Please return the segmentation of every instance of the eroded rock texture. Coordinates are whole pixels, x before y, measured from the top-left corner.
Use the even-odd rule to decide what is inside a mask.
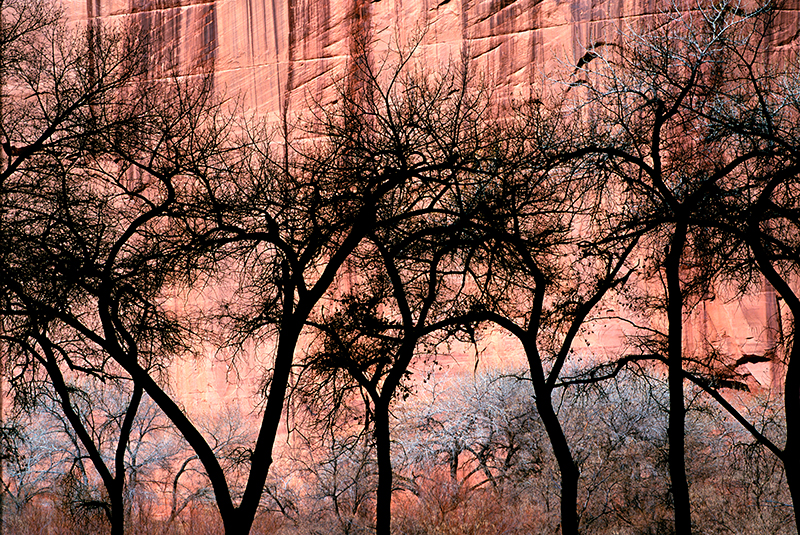
[[[492,75],[496,84],[522,90],[540,75],[546,65],[561,62],[571,65],[584,54],[587,45],[611,39],[616,32],[627,30],[631,22],[669,7],[668,1],[644,0],[260,0],[68,0],[68,11],[75,19],[134,17],[146,28],[152,28],[158,37],[157,53],[153,57],[154,69],[168,70],[177,66],[186,71],[213,70],[219,86],[230,92],[247,94],[247,106],[262,113],[276,113],[287,105],[302,105],[306,97],[319,94],[342,74],[349,57],[362,52],[360,43],[368,42],[367,51],[377,61],[387,46],[410,46],[422,35],[420,56],[433,64],[457,59],[464,50]],[[798,40],[797,1],[788,3],[774,36],[774,47],[795,46]]]
[[[245,106],[261,115],[278,117],[285,109],[298,110],[320,95],[345,74],[349,58],[368,53],[378,62],[388,47],[405,47],[419,41],[418,56],[431,65],[457,60],[465,52],[492,76],[494,85],[521,94],[550,67],[571,67],[594,42],[613,39],[615,33],[629,30],[636,21],[668,8],[671,3],[654,0],[167,0],[68,0],[65,5],[71,19],[111,21],[130,16],[159,36],[152,57],[154,72],[213,72],[216,87],[230,94],[243,94]],[[716,301],[702,306],[692,317],[685,342],[689,349],[708,343],[735,359],[748,354],[764,354],[774,344],[779,320],[779,304],[772,289],[766,287],[760,294],[729,302]],[[244,370],[245,381],[236,388],[229,383],[227,366],[220,362],[193,362],[176,370],[177,389],[210,402],[246,394],[259,383],[257,370]],[[798,0],[786,2],[771,40],[773,49],[799,46]],[[594,342],[592,351],[613,352],[621,347],[624,335],[620,325],[612,325]],[[753,376],[765,385],[774,372],[769,365],[752,365]],[[515,352],[515,344],[500,336],[492,352],[504,355]]]

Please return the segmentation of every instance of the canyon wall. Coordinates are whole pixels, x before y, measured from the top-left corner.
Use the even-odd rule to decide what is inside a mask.
[[[358,52],[360,42],[366,42],[374,61],[378,61],[386,47],[405,47],[420,42],[418,55],[431,65],[457,59],[465,51],[481,69],[491,72],[494,84],[523,91],[544,72],[546,65],[573,65],[594,42],[613,39],[613,33],[627,30],[638,19],[668,9],[671,2],[651,0],[221,0],[66,0],[67,13],[74,20],[96,19],[109,21],[122,17],[134,17],[143,27],[154,30],[158,43],[153,58],[154,68],[166,71],[176,66],[185,71],[213,71],[217,86],[231,94],[245,94],[246,106],[263,114],[278,113],[287,107],[302,106],[342,75],[348,59]],[[799,0],[786,3],[773,36],[773,47],[797,46],[799,31],[797,12]]]
[[[152,58],[154,71],[211,72],[218,91],[241,96],[247,109],[268,117],[299,109],[320,97],[345,73],[349,58],[367,52],[378,62],[388,47],[406,47],[419,42],[416,54],[431,66],[456,60],[465,53],[490,74],[495,85],[521,94],[550,68],[571,68],[592,44],[629,29],[636,20],[669,8],[670,3],[654,0],[128,0],[68,0],[64,3],[69,18],[75,21],[95,20],[112,21],[131,16],[158,36]],[[765,354],[776,341],[780,307],[773,290],[765,285],[763,292],[741,299],[709,302],[693,313],[685,343],[689,349],[707,343],[736,359],[746,354]],[[191,397],[212,404],[232,397],[249,396],[259,383],[257,369],[241,370],[243,381],[236,387],[227,380],[230,370],[223,362],[188,361],[175,370],[176,388]],[[799,0],[785,3],[772,36],[772,48],[797,47],[800,42]],[[608,325],[602,336],[588,336],[585,342],[592,352],[615,352],[625,340],[623,325]],[[489,362],[507,359],[518,352],[515,344],[503,335],[489,345]],[[769,384],[774,370],[768,365],[752,365],[750,370],[757,383]],[[466,355],[452,362],[470,358]]]

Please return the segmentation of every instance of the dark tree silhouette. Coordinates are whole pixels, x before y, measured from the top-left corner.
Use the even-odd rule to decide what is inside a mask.
[[[661,300],[642,300],[655,316],[664,316],[667,331],[652,336],[642,357],[659,359],[666,364],[669,394],[669,463],[677,533],[690,533],[692,528],[690,499],[684,459],[685,421],[684,382],[688,367],[700,376],[710,374],[712,362],[700,355],[687,355],[683,347],[685,315],[707,295],[733,261],[739,257],[742,241],[721,229],[723,217],[715,201],[741,185],[752,168],[768,167],[772,154],[719,127],[717,119],[724,96],[738,90],[749,66],[760,57],[771,10],[767,7],[746,12],[730,4],[704,4],[683,12],[676,7],[639,30],[620,35],[618,46],[595,51],[600,57],[582,69],[586,79],[575,91],[587,118],[577,154],[603,156],[602,166],[614,175],[619,202],[626,208],[619,213],[618,227],[624,232],[642,232],[645,236],[637,254],[650,265],[643,274],[651,288],[661,288]]]
[[[30,379],[47,376],[69,421],[108,490],[108,503],[96,504],[106,511],[113,533],[123,533],[125,523],[123,498],[126,481],[125,455],[132,427],[144,389],[168,409],[170,400],[158,382],[169,357],[185,350],[186,337],[174,314],[165,307],[164,288],[174,281],[181,248],[166,238],[178,228],[169,221],[179,203],[175,177],[186,177],[198,170],[203,143],[213,137],[214,125],[209,86],[201,76],[191,81],[149,79],[147,69],[148,35],[135,26],[71,28],[38,4],[3,3],[4,31],[10,14],[17,16],[14,39],[2,44],[16,53],[3,54],[2,77],[4,91],[0,122],[5,150],[0,178],[0,201],[2,208],[0,267],[0,303],[3,321],[1,335],[9,350],[12,389],[22,400]],[[87,410],[77,408],[72,381],[82,374],[101,381],[132,381],[131,396],[121,423],[114,458],[106,461],[87,424]],[[50,17],[25,22],[24,17]]]
[[[410,50],[375,69],[366,61],[357,62],[359,91],[341,90],[337,107],[322,114],[316,131],[324,143],[322,150],[305,150],[301,161],[308,180],[302,183],[331,201],[313,198],[309,202],[317,232],[328,234],[339,225],[348,232],[346,246],[325,254],[325,269],[338,269],[335,279],[326,280],[326,293],[315,295],[322,305],[299,319],[320,333],[320,341],[304,361],[305,370],[298,393],[303,392],[307,410],[320,413],[322,424],[335,425],[341,416],[338,410],[360,397],[366,411],[366,425],[373,433],[377,455],[376,526],[378,533],[390,533],[392,484],[390,409],[396,397],[407,394],[405,383],[410,374],[409,366],[425,341],[432,352],[440,340],[476,318],[463,285],[470,256],[463,250],[473,245],[463,235],[463,223],[448,210],[472,175],[485,173],[483,168],[493,156],[494,133],[488,123],[487,95],[472,84],[468,64],[446,66],[435,74],[421,68]]]
[[[527,358],[536,407],[556,458],[561,480],[561,528],[563,533],[577,533],[579,529],[578,502],[579,470],[558,415],[553,395],[565,366],[569,366],[576,344],[593,310],[607,295],[627,281],[631,271],[628,259],[638,240],[638,231],[616,235],[608,225],[611,221],[602,204],[609,201],[603,193],[604,181],[594,170],[587,181],[581,164],[571,167],[562,163],[560,158],[570,150],[562,141],[569,139],[569,126],[561,121],[559,111],[549,113],[539,100],[530,103],[517,117],[528,117],[499,152],[497,176],[490,177],[463,200],[470,226],[483,245],[475,263],[480,268],[472,271],[473,285],[480,290],[481,308],[491,322],[515,336],[520,342]]]

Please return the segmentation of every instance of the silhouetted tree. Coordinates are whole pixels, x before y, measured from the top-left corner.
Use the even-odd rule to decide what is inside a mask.
[[[409,366],[422,350],[432,359],[443,339],[480,318],[470,307],[471,298],[464,284],[470,261],[471,236],[465,236],[463,222],[449,210],[451,204],[458,201],[459,189],[476,180],[473,175],[486,175],[487,162],[494,157],[494,127],[486,93],[473,84],[468,63],[446,67],[439,73],[421,69],[411,50],[408,57],[400,53],[396,64],[381,65],[379,69],[393,73],[384,79],[381,71],[365,62],[358,65],[361,84],[359,93],[340,92],[341,109],[324,117],[326,139],[343,154],[328,166],[325,173],[346,189],[354,169],[371,176],[395,177],[398,181],[376,205],[374,220],[358,220],[363,239],[351,252],[334,289],[309,323],[321,333],[319,347],[311,351],[305,363],[307,371],[302,387],[309,407],[328,417],[320,419],[332,426],[343,416],[336,413],[349,403],[362,402],[365,410],[364,426],[372,431],[377,456],[376,527],[378,533],[390,533],[392,484],[390,408],[398,396],[408,396]],[[312,153],[312,161],[323,161],[322,156]]]
[[[721,230],[722,215],[716,200],[742,184],[752,168],[769,167],[772,154],[719,127],[715,119],[725,95],[738,90],[748,67],[759,58],[771,10],[768,5],[751,11],[735,2],[718,4],[710,3],[685,8],[675,6],[634,31],[623,32],[613,45],[599,43],[591,48],[592,59],[575,70],[578,81],[570,85],[587,120],[577,153],[603,157],[602,165],[619,181],[615,189],[621,207],[618,223],[623,232],[645,232],[638,254],[648,263],[642,277],[654,288],[662,288],[662,299],[654,301],[648,297],[639,302],[666,321],[666,330],[650,338],[643,356],[657,358],[666,363],[669,389],[669,463],[677,533],[692,532],[689,487],[685,471],[685,416],[684,381],[688,363],[699,374],[709,373],[709,362],[700,355],[686,355],[683,344],[684,316],[709,293],[727,265],[740,254],[742,240]]]
[[[147,75],[148,36],[135,26],[72,28],[55,18],[24,25],[23,17],[41,12],[39,4],[3,3],[3,16],[18,14],[19,39],[3,44],[19,52],[3,56],[3,102],[0,119],[5,155],[0,176],[0,201],[2,208],[0,267],[0,308],[3,320],[1,335],[14,373],[10,383],[21,401],[31,379],[46,376],[76,434],[102,479],[110,500],[104,507],[115,534],[124,531],[125,454],[129,445],[131,428],[145,389],[160,406],[171,407],[158,381],[169,356],[185,350],[185,339],[173,313],[166,308],[164,289],[174,278],[178,249],[171,249],[167,238],[174,229],[167,220],[177,205],[176,177],[185,177],[197,170],[198,140],[214,129],[209,85],[204,81],[150,80]],[[72,379],[83,374],[104,381],[132,381],[131,395],[119,428],[114,459],[106,462],[88,424],[93,410],[78,403]]]
[[[469,230],[474,241],[469,285],[478,297],[475,306],[490,321],[519,339],[528,361],[536,409],[547,433],[558,464],[561,480],[561,525],[564,533],[577,533],[579,522],[577,507],[579,472],[554,405],[553,391],[591,312],[609,292],[625,283],[630,273],[627,260],[637,240],[638,232],[614,234],[610,200],[603,193],[606,175],[601,165],[570,157],[573,141],[581,127],[579,119],[560,106],[557,99],[546,105],[542,99],[531,99],[506,112],[503,134],[495,144],[493,157],[486,162],[492,169],[472,184],[461,188],[457,212]]]
[[[778,301],[766,305],[775,305],[772,319],[777,326],[775,337],[776,346],[763,355],[746,355],[732,366],[754,362],[773,361],[773,366],[782,365],[786,368],[773,374],[772,380],[781,383],[770,387],[782,391],[785,420],[785,442],[764,431],[761,426],[721,393],[719,382],[707,377],[690,377],[713,397],[747,429],[757,441],[777,456],[784,468],[793,503],[800,503],[800,468],[793,451],[800,438],[800,373],[798,369],[800,347],[796,344],[800,303],[795,286],[800,258],[797,253],[798,208],[797,185],[800,174],[800,133],[797,128],[800,106],[798,81],[800,72],[795,51],[767,55],[772,33],[778,27],[774,20],[780,13],[769,13],[770,17],[753,34],[754,43],[748,48],[739,47],[734,51],[739,85],[721,95],[713,119],[715,126],[735,143],[764,154],[762,165],[750,165],[743,179],[717,198],[720,226],[747,246],[746,253],[730,268],[731,277],[739,276],[740,283],[747,283],[747,275],[757,270],[777,294]],[[800,530],[800,517],[795,515],[796,526]]]

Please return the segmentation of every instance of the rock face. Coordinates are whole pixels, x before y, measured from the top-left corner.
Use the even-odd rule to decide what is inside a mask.
[[[670,7],[670,3],[653,0],[180,0],[65,0],[66,13],[73,20],[115,20],[131,16],[158,36],[152,59],[154,71],[212,72],[217,89],[243,96],[245,107],[261,115],[276,117],[288,110],[297,109],[324,92],[345,73],[349,59],[364,52],[377,61],[388,47],[405,47],[419,42],[417,53],[426,63],[435,64],[458,60],[464,52],[494,77],[492,82],[511,91],[524,91],[551,65],[573,66],[589,46],[631,26],[631,22]],[[705,305],[691,317],[686,343],[690,348],[707,343],[736,359],[747,354],[764,354],[774,345],[780,314],[774,291],[766,286],[761,294],[727,303],[718,301]],[[228,383],[225,364],[192,362],[178,368],[175,375],[178,390],[212,404],[222,399],[246,395],[246,390],[257,387],[257,373],[235,388]],[[799,0],[784,3],[772,40],[772,48],[796,47],[800,41]],[[624,334],[618,325],[593,344],[593,350],[612,351],[620,347]],[[753,376],[761,383],[770,383],[772,369],[763,365],[751,365]],[[499,340],[503,355],[516,352],[515,344]]]
[[[264,114],[277,113],[291,105],[301,105],[308,96],[317,95],[341,75],[349,57],[359,53],[359,43],[368,42],[367,52],[377,59],[387,46],[409,46],[419,40],[423,59],[437,64],[467,53],[492,74],[497,85],[522,89],[540,76],[545,64],[560,61],[573,66],[589,46],[627,28],[631,21],[664,10],[670,4],[654,0],[206,0],[67,0],[67,11],[72,18],[111,20],[120,17],[135,17],[140,24],[155,31],[159,44],[153,68],[166,71],[179,65],[184,71],[212,70],[219,86],[233,93],[244,92],[247,106]],[[775,33],[773,47],[794,46],[798,43],[797,0],[786,3]]]

